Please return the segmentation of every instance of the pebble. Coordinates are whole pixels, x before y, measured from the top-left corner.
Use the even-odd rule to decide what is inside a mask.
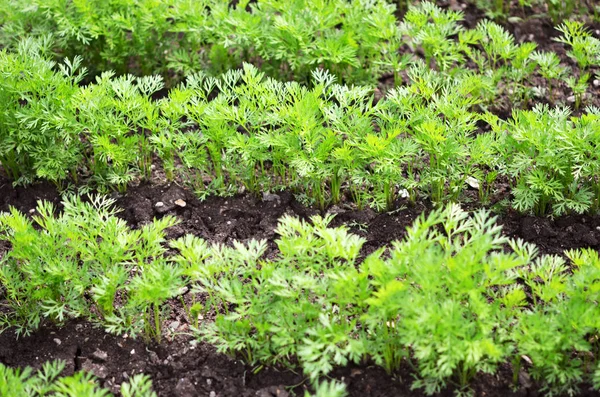
[[[279,202],[281,200],[280,196],[276,194],[272,194],[264,192],[263,195],[263,201],[270,202],[275,201]]]
[[[108,354],[106,352],[99,349],[97,349],[92,355],[93,358],[99,361],[105,362],[108,358]]]
[[[476,178],[472,177],[468,177],[466,180],[466,182],[471,188],[478,189],[480,188],[479,182]]]
[[[130,353],[132,355],[136,354],[135,353],[135,349],[132,349]]]
[[[91,360],[87,359],[82,365],[81,369],[85,370],[85,371],[93,373],[95,376],[101,379],[106,379],[108,376],[108,371],[106,367],[105,366],[93,363]]]
[[[567,101],[570,103],[574,103],[576,101],[575,96],[571,95],[572,96],[567,97]]]
[[[198,395],[197,391],[192,383],[189,379],[183,378],[178,381],[178,382],[175,388],[173,395],[177,397],[192,397]]]
[[[57,345],[61,345],[61,343],[62,343],[60,339],[56,338],[53,339],[53,340]]]
[[[186,207],[187,203],[183,200],[181,199],[179,199],[175,201],[174,204],[178,206],[183,208]]]
[[[216,397],[216,395],[215,391],[210,391],[209,396],[210,397]]]
[[[594,87],[599,87],[600,85],[600,80],[598,79],[594,79],[593,82]]]
[[[185,286],[181,288],[180,288],[178,292],[178,295],[182,295],[185,294],[189,291],[189,287]]]
[[[164,207],[164,203],[162,202],[157,202],[155,205],[156,208]]]

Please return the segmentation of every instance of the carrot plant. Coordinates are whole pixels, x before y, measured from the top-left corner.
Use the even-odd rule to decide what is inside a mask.
[[[1,318],[1,328],[15,327],[18,334],[28,335],[46,320],[61,324],[72,318],[80,317],[93,319],[105,325],[107,329],[116,332],[143,333],[160,341],[162,314],[160,307],[165,300],[178,294],[182,282],[178,272],[163,259],[164,249],[161,245],[164,238],[164,230],[176,223],[174,218],[166,217],[145,226],[139,230],[131,231],[122,219],[117,218],[113,200],[97,197],[86,203],[71,196],[62,201],[63,212],[55,218],[56,209],[49,202],[40,202],[32,221],[14,209],[0,216],[0,237],[10,242],[13,248],[2,259],[0,270],[0,282],[5,290],[7,300],[3,303],[10,311]],[[122,304],[117,304],[117,296],[121,296]]]
[[[82,156],[82,147],[78,137],[77,119],[65,105],[78,89],[77,85],[85,75],[86,69],[81,67],[81,58],[67,59],[58,66],[44,56],[50,45],[50,40],[46,37],[39,40],[29,39],[20,42],[15,52],[0,49],[0,100],[4,109],[0,118],[0,163],[3,169],[14,182],[26,184],[37,178],[47,179],[59,187],[64,187],[63,182],[69,176],[77,178],[77,168]]]
[[[432,2],[426,1],[414,6],[410,6],[399,26],[400,33],[407,43],[411,46],[413,51],[422,49],[427,67],[433,67],[432,61],[435,61],[435,67],[441,71],[446,71],[458,63],[463,62],[457,41],[452,40],[452,36],[457,35],[463,28],[458,24],[463,18],[463,13],[458,11],[445,11]]]
[[[410,227],[405,240],[394,243],[390,260],[365,260],[366,272],[372,276],[373,292],[368,301],[370,310],[364,315],[365,321],[377,335],[368,350],[390,369],[397,369],[403,348],[409,350],[418,370],[419,378],[412,386],[416,388],[423,388],[428,395],[438,392],[449,383],[456,384],[460,392],[467,392],[470,379],[478,372],[491,372],[510,355],[512,349],[509,338],[511,322],[518,318],[518,307],[525,296],[522,290],[512,288],[516,279],[515,269],[528,263],[534,247],[504,238],[493,218],[484,212],[479,212],[470,217],[455,204],[423,216]],[[495,251],[508,242],[514,249],[515,253],[502,253]]]
[[[149,179],[154,148],[150,137],[159,134],[159,114],[157,105],[151,101],[150,95],[163,88],[162,78],[155,76],[136,78],[131,75],[114,78],[112,73],[104,73],[96,82],[80,89],[72,99],[72,112],[77,113],[80,130],[84,132],[88,142],[86,150],[86,164],[90,173],[90,182],[103,189],[112,188],[124,192],[131,181],[138,177]]]
[[[166,56],[182,45],[187,51],[198,50],[201,47],[190,45],[199,42],[184,39],[178,44],[178,33],[202,28],[207,16],[207,2],[172,1],[164,2],[153,0],[134,1],[130,0],[114,0],[106,1],[90,0],[79,2],[71,2],[62,0],[32,1],[13,0],[9,9],[7,20],[2,30],[8,32],[3,38],[8,45],[22,37],[52,34],[55,39],[54,51],[59,58],[81,55],[85,64],[94,75],[111,69],[120,74],[131,72],[138,74],[151,74],[164,72]]]
[[[259,62],[270,75],[286,79],[307,80],[313,69],[322,67],[330,70],[345,81],[374,83],[383,70],[377,59],[382,52],[389,53],[395,51],[391,37],[395,36],[396,20],[394,16],[395,6],[385,1],[339,0],[324,2],[317,0],[300,0],[285,5],[269,0],[256,2],[244,1],[234,4],[213,0],[194,1],[182,0],[156,1],[112,0],[108,1],[88,0],[75,3],[63,0],[36,1],[12,0],[4,10],[1,19],[0,45],[10,47],[25,37],[36,37],[50,34],[54,37],[53,54],[59,59],[80,55],[93,76],[112,70],[118,75],[133,74],[137,76],[159,74],[166,78],[168,85],[172,85],[174,79],[202,70],[218,75],[238,66],[243,62]]]
[[[282,218],[277,230],[280,238],[277,242],[281,254],[274,260],[261,260],[266,248],[266,242],[235,243],[233,248],[221,246],[208,247],[199,239],[187,237],[176,242],[173,246],[180,250],[180,255],[174,259],[185,268],[197,290],[208,294],[210,305],[221,312],[213,324],[208,324],[199,330],[202,338],[215,344],[220,351],[240,354],[249,363],[290,363],[298,356],[306,372],[314,379],[330,371],[334,364],[340,365],[359,360],[364,353],[359,344],[351,335],[355,328],[357,319],[355,315],[360,306],[353,306],[357,301],[355,279],[347,274],[356,274],[355,263],[364,240],[347,232],[344,228],[326,228],[331,218],[312,217],[313,225],[290,217]],[[367,279],[365,273],[361,286],[366,286]]]
[[[107,397],[112,395],[109,391],[101,387],[92,374],[81,371],[69,376],[60,376],[65,368],[65,361],[56,360],[43,363],[41,369],[35,372],[29,366],[22,369],[11,369],[0,363],[0,378],[4,380],[0,386],[0,395],[7,396],[30,396],[35,397],[49,395],[74,396]],[[152,382],[148,376],[141,374],[136,374],[128,381],[121,384],[120,390],[122,395],[126,397],[156,397],[156,393],[152,391]]]
[[[500,148],[505,156],[503,172],[513,179],[513,205],[518,211],[531,212],[540,215],[551,213],[558,215],[572,211],[582,213],[594,208],[596,204],[595,192],[597,188],[596,178],[587,173],[583,175],[577,171],[585,165],[589,166],[591,158],[582,157],[580,150],[586,146],[586,136],[595,135],[595,128],[590,128],[589,124],[582,123],[582,119],[569,120],[570,111],[565,108],[550,108],[546,106],[536,106],[532,111],[515,111],[512,119],[505,123],[499,128],[507,128],[509,132]],[[577,158],[569,154],[579,152]],[[595,159],[594,152],[588,153]],[[593,141],[587,143],[594,145]]]
[[[209,245],[197,237],[187,236],[171,243],[180,253],[173,259],[193,284],[193,292],[206,294],[206,310],[214,309],[219,313],[214,324],[206,324],[197,329],[201,338],[215,344],[220,351],[237,354],[248,363],[292,365],[297,362],[314,383],[338,365],[370,359],[392,373],[407,361],[416,369],[418,377],[413,385],[431,395],[452,384],[459,395],[470,395],[469,383],[478,372],[494,373],[500,365],[510,360],[517,375],[521,369],[521,358],[524,354],[534,363],[530,373],[552,393],[565,393],[582,381],[591,381],[597,364],[592,358],[597,354],[595,289],[598,255],[592,251],[572,251],[568,256],[576,268],[572,276],[562,258],[550,256],[538,257],[536,246],[504,237],[494,219],[485,210],[469,215],[457,205],[450,205],[420,218],[409,228],[405,239],[395,242],[386,256],[383,248],[369,255],[357,266],[356,259],[364,241],[341,228],[326,227],[331,218],[312,217],[312,224],[289,217],[282,218],[277,230],[279,255],[271,259],[262,259],[266,249],[265,241],[235,242],[232,247]],[[534,303],[529,305],[525,288],[529,291]]]
[[[560,58],[553,52],[545,52],[537,51],[530,56],[539,66],[539,72],[546,80],[550,97],[550,101],[553,102],[554,98],[553,81],[560,81],[566,78],[570,69],[560,64]]]
[[[566,44],[568,47],[567,55],[576,61],[583,72],[587,71],[590,66],[597,66],[600,62],[600,40],[592,36],[591,32],[586,28],[582,22],[574,21],[566,21],[557,27],[557,30],[563,34],[554,40]]]
[[[532,363],[531,373],[534,378],[542,382],[542,389],[549,395],[572,395],[578,392],[578,385],[584,382],[595,382],[599,349],[598,339],[599,329],[596,319],[598,309],[594,303],[598,297],[598,282],[600,274],[600,262],[597,251],[589,250],[566,252],[574,266],[573,275],[561,257],[546,257],[535,262],[526,274],[527,282],[531,287],[536,304],[522,316],[515,333],[515,337],[518,353],[528,357]],[[515,371],[519,369],[520,365],[516,365]]]
[[[315,67],[322,67],[331,71],[340,81],[357,82],[374,82],[373,77],[381,74],[377,59],[383,51],[393,52],[389,38],[394,36],[395,21],[393,14],[395,7],[385,1],[340,1],[298,0],[284,5],[278,1],[262,0],[258,2],[241,1],[224,19],[216,33],[224,46],[236,52],[238,57],[245,61],[249,61],[249,55],[253,52],[265,61],[261,67],[272,76],[293,76],[295,80],[307,80]]]

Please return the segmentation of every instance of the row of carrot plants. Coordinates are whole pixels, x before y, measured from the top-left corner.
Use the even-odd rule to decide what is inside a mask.
[[[454,204],[422,216],[409,228],[405,238],[358,260],[364,239],[342,227],[328,228],[331,217],[313,217],[311,223],[284,216],[276,229],[278,254],[265,259],[266,241],[235,242],[230,246],[208,243],[192,235],[165,242],[165,229],[177,222],[168,216],[133,231],[117,216],[111,200],[98,197],[86,202],[72,196],[64,201],[64,211],[55,218],[52,205],[41,201],[32,220],[15,210],[0,215],[0,239],[8,241],[12,247],[1,260],[0,283],[4,297],[0,325],[26,335],[49,321],[60,324],[79,317],[101,324],[110,333],[136,335],[159,341],[166,331],[161,327],[171,304],[180,300],[198,337],[213,344],[221,351],[240,356],[247,364],[298,365],[315,384],[336,366],[373,362],[391,373],[410,366],[417,377],[413,385],[431,395],[449,386],[464,395],[470,394],[469,383],[479,373],[494,373],[507,362],[513,367],[515,387],[522,371],[527,371],[549,395],[573,395],[584,382],[600,389],[600,260],[597,250],[567,251],[568,261],[559,256],[538,256],[536,246],[504,237],[494,218],[482,210],[469,215]],[[205,312],[218,313],[215,322],[199,320]]]
[[[14,369],[7,367],[0,363],[0,395],[5,396],[41,397],[50,395],[54,396],[75,397],[109,397],[114,396],[106,389],[102,389],[92,374],[80,371],[70,375],[64,374],[66,365],[64,361],[57,360],[43,363],[40,369],[36,371],[29,367],[22,369]],[[149,377],[141,374],[136,374],[128,381],[121,384],[119,392],[122,397],[157,397],[156,393],[152,391],[152,383]]]
[[[87,0],[74,2],[62,0],[9,0],[0,11],[0,46],[14,46],[21,38],[51,35],[56,38],[50,52],[58,59],[82,55],[84,64],[95,75],[112,69],[120,74],[133,73],[138,75],[161,74],[170,81],[176,81],[183,75],[202,69],[217,73],[241,66],[242,62],[257,61],[273,75],[286,79],[307,79],[314,65],[322,65],[350,82],[375,81],[385,67],[378,62],[382,52],[393,52],[396,19],[394,15],[395,6],[383,0],[298,0],[287,2],[268,0],[253,1],[193,0]]]
[[[0,102],[5,110],[0,115],[0,166],[15,183],[27,184],[40,179],[54,182],[60,190],[75,186],[82,191],[94,189],[125,191],[129,183],[150,178],[158,157],[169,181],[177,179],[189,184],[201,197],[210,194],[228,195],[244,190],[257,193],[291,188],[301,200],[322,208],[345,201],[382,210],[392,210],[399,198],[414,202],[425,197],[436,204],[462,199],[469,186],[477,190],[480,202],[489,202],[498,183],[508,184],[512,190],[511,206],[524,213],[553,214],[596,212],[600,206],[600,109],[589,105],[582,114],[573,117],[571,106],[539,104],[529,109],[515,109],[507,120],[492,113],[494,102],[506,87],[506,80],[490,73],[462,70],[449,74],[429,68],[423,61],[413,60],[405,65],[406,84],[390,90],[385,97],[375,103],[371,87],[338,85],[334,75],[317,68],[309,85],[272,79],[250,64],[215,78],[198,71],[158,100],[153,97],[165,87],[160,76],[135,77],[104,72],[91,84],[80,84],[86,72],[79,57],[57,64],[45,57],[50,41],[28,39],[20,43],[16,51],[0,50]],[[554,77],[546,69],[542,53],[531,53],[527,58],[528,67],[546,76],[549,85]]]
[[[79,371],[69,375],[67,374],[65,362],[60,360],[44,362],[38,370],[34,370],[30,367],[19,369],[8,368],[0,362],[0,396],[37,397],[50,396],[69,397],[112,397],[113,395],[110,391],[102,387],[91,373],[83,371]],[[125,397],[156,397],[150,377],[142,374],[136,374],[127,381],[122,383],[118,390],[118,395]],[[305,391],[304,397],[345,397],[347,394],[343,385],[332,381],[325,381],[316,385],[314,394]]]
[[[9,0],[0,11],[0,47],[14,47],[22,38],[53,36],[54,42],[48,52],[58,59],[80,56],[93,76],[112,69],[119,74],[132,73],[138,75],[161,74],[171,85],[183,76],[199,70],[219,73],[241,66],[242,62],[254,62],[274,78],[306,81],[316,66],[330,70],[343,83],[373,83],[385,73],[396,72],[401,65],[397,50],[407,45],[414,54],[416,45],[441,68],[466,65],[458,51],[456,35],[472,44],[478,32],[464,28],[462,11],[445,11],[431,2],[368,0],[298,0],[284,3],[272,0],[230,2],[219,0],[142,0],[82,0],[78,1],[54,0]],[[483,47],[497,46],[499,59],[508,57],[512,49],[505,34],[496,32],[481,42]],[[550,14],[569,16],[578,7],[573,0],[537,0],[547,3]],[[510,2],[493,0],[474,0],[491,15],[504,15]],[[599,50],[592,39],[582,49],[597,59]],[[400,20],[397,16],[396,5],[406,13]],[[574,41],[584,41],[588,34],[577,34]],[[521,0],[522,6],[536,1]],[[556,25],[562,18],[555,18]]]

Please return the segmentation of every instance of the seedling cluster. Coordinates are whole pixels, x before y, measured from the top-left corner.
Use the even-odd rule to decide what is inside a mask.
[[[478,373],[493,374],[509,362],[515,389],[522,373],[529,374],[548,395],[574,395],[584,382],[600,390],[600,257],[591,249],[568,251],[562,256],[538,255],[536,246],[505,237],[490,211],[464,212],[459,203],[469,201],[479,207],[495,205],[538,217],[600,212],[600,107],[594,96],[600,83],[600,37],[577,18],[597,11],[591,1],[519,0],[520,14],[532,8],[545,10],[557,30],[551,47],[516,38],[502,23],[515,20],[510,1],[473,0],[488,15],[468,29],[464,13],[428,1],[336,0],[255,1],[129,0],[10,0],[0,12],[0,173],[17,186],[47,180],[65,194],[60,210],[41,200],[31,217],[13,208],[0,215],[0,236],[11,248],[0,256],[0,330],[13,329],[20,338],[48,324],[60,325],[79,317],[112,332],[164,343],[164,321],[173,303],[182,304],[197,337],[251,365],[300,366],[318,396],[345,396],[342,384],[323,380],[339,365],[374,363],[392,375],[409,366],[417,377],[412,386],[432,395],[451,385],[458,396],[473,394],[469,384]],[[433,209],[411,225],[405,238],[363,257],[364,240],[344,227],[329,228],[332,216],[315,216],[308,221],[286,216],[278,223],[275,255],[266,256],[267,241],[250,240],[226,245],[210,243],[192,235],[169,241],[165,232],[179,221],[168,215],[131,230],[106,194],[125,194],[132,184],[155,181],[158,169],[167,181],[186,185],[200,197],[291,191],[303,204],[325,211],[331,205],[390,212],[402,205],[425,203]],[[85,372],[60,378],[65,365],[53,361],[37,372],[0,367],[0,395],[109,395]],[[139,375],[120,388],[123,396],[153,396],[149,379]],[[215,321],[199,321],[204,312],[216,313]]]
[[[114,395],[107,390],[100,387],[91,374],[81,371],[69,376],[61,376],[65,368],[65,361],[58,361],[45,362],[39,371],[34,372],[29,366],[23,369],[13,369],[0,364],[0,378],[2,382],[0,386],[0,396],[26,396],[39,397],[48,395],[61,396],[109,397]],[[156,397],[156,393],[152,392],[152,382],[147,376],[140,374],[134,376],[127,382],[121,385],[120,392],[123,397]]]

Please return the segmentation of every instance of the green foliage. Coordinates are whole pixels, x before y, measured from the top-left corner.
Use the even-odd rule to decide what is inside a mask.
[[[314,394],[311,394],[305,391],[305,397],[345,397],[348,395],[344,384],[334,381],[325,381],[320,383],[316,386]]]
[[[220,351],[239,354],[249,363],[284,363],[290,366],[296,359],[313,381],[330,372],[335,366],[370,358],[390,372],[396,371],[404,360],[414,360],[419,376],[413,387],[424,388],[427,394],[437,393],[450,382],[455,382],[461,392],[468,392],[469,382],[477,372],[494,373],[497,367],[515,353],[514,324],[519,322],[526,296],[522,286],[516,284],[518,270],[531,263],[537,251],[533,246],[503,237],[494,219],[484,212],[479,212],[470,217],[455,204],[421,218],[409,230],[405,240],[394,244],[388,259],[382,259],[383,249],[371,254],[357,268],[356,258],[363,243],[362,239],[347,233],[344,228],[326,228],[330,219],[312,218],[312,225],[289,217],[282,218],[277,230],[279,254],[275,259],[261,259],[266,247],[265,242],[235,243],[232,248],[216,245],[211,247],[195,237],[187,236],[171,244],[181,253],[174,259],[194,284],[194,291],[208,294],[207,305],[220,313],[214,323],[199,329],[201,337],[216,345]],[[521,277],[536,281],[541,271],[536,261]],[[506,254],[498,250],[508,243],[514,252]],[[542,258],[539,263],[550,263],[554,258]]]
[[[81,55],[85,65],[94,75],[104,71],[113,70],[120,74],[128,73],[145,74],[161,73],[165,71],[168,54],[181,46],[188,51],[199,50],[202,42],[198,43],[198,38],[192,40],[183,33],[190,31],[197,31],[207,19],[209,2],[180,0],[159,1],[155,0],[87,0],[74,2],[63,0],[38,0],[32,1],[10,0],[7,15],[0,38],[6,46],[14,43],[21,38],[52,34],[55,40],[54,51],[59,58]],[[178,37],[181,32],[185,38],[178,45]]]
[[[525,10],[531,7],[535,7],[535,10],[541,12],[542,16],[549,17],[555,24],[567,19],[593,13],[594,9],[593,1],[587,0],[520,0],[516,1],[502,0],[475,0],[471,1],[480,9],[485,12],[486,16],[490,18],[502,21],[521,20]]]
[[[379,331],[374,343],[386,341],[389,345],[378,351],[375,346],[369,346],[368,351],[387,368],[391,362],[389,354],[409,348],[417,365],[420,378],[412,386],[424,388],[427,394],[438,393],[450,379],[454,380],[461,390],[467,389],[469,381],[478,371],[493,373],[497,365],[501,363],[511,354],[510,323],[517,318],[518,308],[525,296],[522,290],[514,287],[516,275],[513,269],[528,263],[534,248],[504,238],[493,218],[484,212],[479,212],[470,217],[455,204],[421,218],[410,228],[404,241],[394,243],[390,260],[364,260],[365,272],[371,275],[374,288],[369,301],[369,312],[363,317],[373,332]],[[515,248],[515,253],[496,252],[506,242]]]
[[[32,182],[34,178],[46,179],[60,186],[69,175],[76,177],[77,167],[82,155],[76,118],[65,105],[79,88],[77,86],[87,71],[81,68],[81,57],[76,57],[71,61],[67,60],[56,69],[56,64],[44,56],[50,44],[49,38],[45,37],[39,40],[28,39],[20,42],[15,52],[0,49],[0,103],[3,109],[0,119],[0,164],[10,178],[20,183]]]
[[[569,118],[570,112],[567,108],[550,109],[546,106],[536,106],[532,111],[515,111],[511,119],[497,126],[497,130],[506,129],[511,133],[505,134],[501,149],[505,157],[501,171],[513,179],[513,205],[517,210],[542,215],[549,213],[560,215],[571,211],[581,213],[598,207],[597,190],[598,180],[590,172],[594,172],[597,150],[591,149],[595,144],[598,131],[596,114],[589,114],[580,118]]]
[[[600,40],[592,36],[583,23],[575,21],[566,21],[557,27],[557,30],[563,34],[554,40],[568,45],[570,49],[567,53],[568,56],[575,60],[581,69],[585,71],[591,66],[596,66],[600,64]]]
[[[425,1],[416,6],[410,6],[403,20],[399,26],[400,33],[406,41],[412,47],[413,51],[419,47],[424,51],[426,65],[431,67],[431,62],[435,60],[435,66],[442,71],[447,70],[462,60],[457,43],[451,37],[459,33],[463,28],[458,24],[463,18],[463,13],[454,11],[445,11],[430,1]]]
[[[560,64],[560,58],[553,52],[536,52],[531,55],[531,59],[535,61],[539,66],[539,72],[546,80],[548,84],[548,89],[550,96],[552,102],[554,97],[553,86],[553,80],[558,80],[559,81],[567,77],[570,69]]]
[[[108,0],[87,0],[74,2],[63,0],[10,0],[1,19],[0,45],[7,46],[15,45],[22,37],[36,37],[51,34],[54,39],[53,52],[60,59],[81,55],[84,63],[94,76],[111,70],[120,75],[131,73],[137,75],[159,74],[171,78],[174,74],[187,75],[201,70],[222,73],[245,62],[258,62],[273,76],[306,80],[313,69],[320,67],[329,69],[341,79],[351,82],[375,82],[381,70],[378,59],[382,52],[392,53],[391,39],[395,36],[394,6],[383,0],[368,1],[360,0],[300,0],[288,3],[266,0],[257,2],[241,1],[234,5],[218,0],[193,1],[189,0]]]
[[[177,295],[182,282],[178,272],[162,258],[165,250],[161,245],[164,239],[164,230],[176,223],[175,218],[165,217],[134,231],[129,229],[123,220],[114,216],[118,211],[112,208],[113,200],[97,197],[88,202],[69,196],[62,202],[63,212],[55,218],[55,207],[50,202],[40,202],[33,217],[35,224],[15,209],[0,215],[0,238],[11,243],[12,249],[2,259],[0,270],[0,282],[6,292],[5,306],[10,310],[0,320],[2,328],[15,327],[18,334],[28,334],[39,327],[44,319],[59,323],[74,318],[81,317],[93,319],[105,325],[110,331],[137,333],[145,330],[145,336],[160,339],[161,311],[156,309],[167,299]],[[115,303],[118,295],[121,304]]]
[[[593,72],[564,67],[555,53],[538,52],[534,43],[518,44],[508,31],[494,22],[481,21],[475,29],[464,29],[460,12],[443,10],[430,1],[411,6],[399,26],[384,3],[368,2],[363,11],[347,8],[349,3],[326,2],[324,12],[317,1],[295,3],[292,12],[266,1],[211,9],[210,17],[223,22],[211,35],[224,34],[222,48],[211,52],[211,57],[228,63],[226,53],[239,60],[227,66],[238,65],[245,56],[234,54],[246,44],[274,62],[259,69],[247,62],[214,78],[210,71],[194,73],[159,99],[166,84],[161,76],[119,75],[108,71],[96,76],[94,84],[80,85],[85,73],[80,56],[57,64],[47,59],[54,42],[47,35],[37,40],[29,39],[0,53],[0,70],[6,78],[0,82],[0,101],[7,108],[0,118],[0,164],[12,182],[24,184],[39,179],[50,180],[63,190],[75,184],[80,192],[117,190],[123,193],[130,184],[152,179],[153,160],[159,157],[168,181],[180,180],[191,186],[201,198],[214,194],[225,196],[248,191],[260,197],[262,193],[290,189],[304,204],[313,204],[320,209],[350,201],[379,210],[394,210],[400,198],[412,203],[423,197],[437,204],[461,200],[468,185],[478,189],[481,201],[491,200],[499,174],[513,177],[514,208],[524,212],[548,213],[593,212],[598,208],[598,182],[591,172],[598,167],[593,140],[586,145],[580,134],[595,140],[597,117],[585,114],[577,119],[529,122],[531,112],[561,114],[564,110],[527,110],[505,123],[490,115],[503,108],[498,99],[510,101],[510,106],[529,108],[534,94],[541,95],[547,86],[553,103],[555,88],[570,87],[576,112],[589,99],[588,84]],[[377,72],[367,74],[372,77],[383,71],[393,72],[397,86],[378,101],[371,87],[342,85],[355,70],[326,60],[290,62],[292,52],[301,57],[311,56],[309,49],[330,29],[342,35],[339,25],[360,29],[387,44],[363,39],[378,49],[370,55],[362,55]],[[580,23],[564,22],[559,40],[571,46],[570,54],[586,70],[597,64],[594,38]],[[541,144],[528,142],[547,124],[576,126],[577,134],[566,136],[555,128]],[[300,74],[309,83],[283,82],[269,77],[276,69]],[[268,40],[248,41],[241,32],[280,35],[270,43],[279,50],[271,54]],[[541,156],[544,164],[533,165],[531,145],[550,147]],[[534,88],[527,82],[537,69],[547,83]],[[565,153],[580,158],[575,162],[556,157]],[[395,48],[404,44],[413,52],[400,54]],[[324,33],[316,36],[303,31],[298,25]],[[303,25],[304,18],[319,26]],[[365,43],[355,51],[369,50]],[[425,62],[417,58],[422,50]],[[183,28],[175,19],[169,22]],[[235,18],[245,19],[240,26]]]
[[[281,236],[277,243],[281,254],[274,260],[260,260],[266,248],[266,242],[234,243],[233,248],[220,246],[209,247],[200,240],[189,236],[174,242],[173,247],[181,251],[175,261],[184,266],[197,291],[208,293],[210,306],[225,310],[216,319],[214,324],[207,325],[199,330],[203,338],[216,345],[219,351],[240,353],[248,363],[291,363],[297,356],[312,380],[329,372],[333,365],[344,365],[350,361],[358,361],[364,353],[359,342],[352,336],[360,307],[355,285],[356,279],[348,276],[357,273],[355,263],[364,240],[347,232],[344,228],[326,228],[331,218],[312,217],[313,225],[287,216],[281,220],[276,232]],[[367,282],[366,274],[361,276],[363,287]]]
[[[81,166],[85,166],[90,175],[89,183],[105,191],[109,186],[123,192],[128,184],[137,177],[150,178],[154,141],[159,153],[164,150],[160,142],[149,138],[157,135],[165,123],[159,116],[159,109],[150,96],[163,88],[163,81],[159,76],[136,77],[129,75],[113,78],[113,74],[106,72],[96,79],[96,83],[82,88],[71,97],[71,112],[77,115],[78,129],[83,132],[87,143],[85,150],[86,159]]]
[[[15,327],[19,334],[27,334],[45,319],[61,322],[78,315],[98,322],[114,333],[142,333],[159,341],[166,300],[179,296],[184,286],[190,286],[192,295],[203,294],[202,305],[194,302],[186,311],[196,319],[200,311],[216,311],[216,321],[194,326],[200,337],[216,345],[219,351],[240,355],[247,363],[300,365],[316,387],[317,395],[345,395],[342,385],[320,381],[337,366],[372,361],[392,374],[406,363],[414,367],[417,377],[412,387],[421,388],[430,396],[453,384],[458,395],[470,395],[469,382],[478,373],[495,373],[500,364],[510,361],[517,377],[524,359],[531,364],[526,369],[549,395],[573,394],[583,381],[599,386],[597,357],[600,353],[599,293],[600,257],[595,250],[570,251],[566,254],[572,266],[559,256],[536,257],[536,247],[504,237],[495,219],[483,210],[468,216],[456,203],[421,216],[408,230],[405,238],[358,261],[365,240],[348,232],[345,227],[329,228],[332,217],[314,217],[308,222],[285,216],[276,228],[278,254],[265,259],[266,241],[233,242],[232,246],[210,245],[191,234],[169,243],[178,252],[167,257],[163,231],[175,222],[169,216],[131,232],[115,214],[110,200],[97,198],[88,203],[70,197],[63,202],[63,212],[54,218],[54,208],[46,202],[39,205],[33,222],[15,210],[0,217],[0,235],[13,246],[1,261],[0,280],[6,298],[1,325]],[[10,370],[0,366],[0,375],[7,381],[0,385],[0,395],[43,395],[49,393],[64,395],[106,395],[84,372],[60,379],[63,365],[46,363],[41,372]],[[153,396],[149,380],[141,375],[120,389],[124,396]]]
[[[598,342],[599,331],[598,316],[598,306],[592,303],[598,299],[600,274],[600,260],[596,251],[592,250],[570,251],[566,254],[574,265],[574,270],[569,269],[560,257],[546,257],[537,260],[526,273],[527,283],[531,286],[536,305],[522,316],[515,333],[515,338],[519,354],[527,356],[533,363],[530,373],[541,382],[548,395],[575,395],[578,391],[578,385],[584,382],[590,382],[593,374],[592,369],[596,364],[600,346]]]
[[[44,363],[39,371],[35,372],[29,367],[22,369],[14,369],[7,367],[0,363],[0,396],[31,397],[50,395],[66,397],[104,397],[113,396],[105,389],[101,388],[90,373],[78,372],[70,376],[60,376],[65,367],[65,363],[58,360]],[[148,376],[141,374],[137,374],[128,381],[121,384],[121,394],[125,397],[156,397],[156,393],[152,392],[152,382]]]

